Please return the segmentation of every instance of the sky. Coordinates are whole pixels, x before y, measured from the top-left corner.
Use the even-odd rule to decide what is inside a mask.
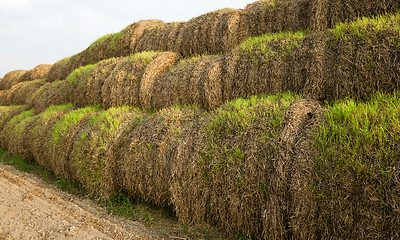
[[[29,70],[40,64],[52,64],[63,58],[71,56],[84,50],[94,41],[105,34],[119,32],[130,24],[141,20],[158,19],[166,22],[185,21],[211,11],[224,8],[235,8],[240,9],[257,0],[151,0],[54,0],[0,0],[0,78],[10,71],[17,70]]]

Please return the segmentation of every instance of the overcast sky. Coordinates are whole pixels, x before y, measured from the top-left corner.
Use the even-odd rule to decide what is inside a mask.
[[[0,0],[0,78],[10,71],[15,70],[28,70],[40,64],[52,64],[61,59],[72,55],[85,49],[94,41],[105,34],[118,32],[133,22],[148,19],[158,19],[166,22],[179,21],[186,21],[207,12],[223,8],[243,8],[248,4],[257,0],[149,0],[35,0]]]

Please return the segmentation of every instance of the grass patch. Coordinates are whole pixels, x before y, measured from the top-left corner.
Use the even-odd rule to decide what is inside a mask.
[[[264,55],[268,54],[269,55],[275,56],[276,50],[272,47],[273,43],[280,43],[281,49],[289,53],[296,47],[301,43],[304,38],[309,32],[297,31],[299,32],[288,32],[268,34],[262,35],[263,36],[249,38],[241,44],[241,49],[252,54],[256,53]]]

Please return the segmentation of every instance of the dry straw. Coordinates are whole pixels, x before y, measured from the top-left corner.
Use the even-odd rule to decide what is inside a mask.
[[[15,85],[5,93],[4,105],[25,105],[27,101],[32,95],[34,93],[42,86],[46,83],[44,79],[38,79],[40,80],[36,80],[27,82],[22,82]]]
[[[27,160],[33,160],[33,157],[28,147],[27,146],[28,142],[25,136],[29,133],[25,130],[38,118],[34,114],[34,110],[29,110],[21,113],[15,116],[8,121],[1,133],[1,145],[6,148],[7,148],[10,154],[20,156]]]
[[[72,178],[71,165],[70,155],[72,148],[73,144],[76,140],[77,132],[85,123],[91,116],[95,115],[100,108],[97,106],[89,107],[77,109],[69,112],[61,117],[52,127],[49,133],[50,138],[46,147],[47,154],[45,155],[49,157],[48,162],[48,168],[56,174],[63,177],[68,178]]]
[[[59,120],[61,118],[71,110],[73,106],[70,104],[66,105],[53,106],[48,108],[44,111],[39,114],[37,119],[33,123],[33,124],[27,127],[27,137],[23,140],[27,141],[28,148],[36,162],[45,167],[50,170],[51,162],[54,161],[50,155],[49,147],[52,140],[52,131],[53,127]]]
[[[178,148],[174,167],[172,172],[171,193],[177,216],[183,222],[196,222],[207,221],[216,223],[234,236],[239,233],[259,239],[265,228],[261,220],[265,207],[265,203],[274,197],[279,195],[281,190],[274,187],[271,181],[278,169],[275,163],[279,150],[278,140],[277,136],[283,125],[285,111],[296,98],[290,95],[267,98],[260,98],[254,97],[248,100],[239,99],[228,103],[206,116],[194,121],[190,128],[186,128],[183,134],[182,142]],[[271,212],[270,219],[279,214],[279,209],[269,209]],[[268,233],[278,232],[280,226],[277,226]]]
[[[88,193],[92,193],[98,196],[102,194],[106,182],[112,182],[112,179],[105,178],[103,174],[104,166],[107,163],[106,154],[111,145],[115,143],[115,138],[120,126],[130,124],[135,121],[135,119],[141,116],[138,110],[133,109],[126,107],[121,107],[119,108],[111,108],[105,111],[102,111],[90,116],[79,128],[76,132],[70,155],[70,163],[69,165],[72,179],[73,179],[81,183],[88,191]]]
[[[27,71],[23,70],[16,70],[8,73],[1,79],[0,84],[0,90],[5,90],[9,89],[14,85],[18,83],[21,76]]]
[[[196,115],[196,110],[181,108],[169,108],[161,111],[144,120],[138,124],[137,120],[130,124],[126,124],[119,134],[118,138],[115,142],[109,153],[111,162],[105,165],[109,170],[106,179],[114,179],[114,183],[111,187],[111,192],[122,191],[134,196],[138,197],[146,201],[150,201],[159,205],[170,205],[170,187],[171,169],[173,168],[176,150],[179,145],[179,139],[182,132]]]
[[[58,82],[47,83],[42,86],[35,92],[30,96],[28,96],[26,103],[27,107],[30,108],[35,109],[37,113],[39,113],[45,110],[51,106],[56,106],[66,104],[70,102],[70,100],[68,97],[74,90],[71,84],[67,81],[56,81]]]
[[[47,78],[48,73],[52,65],[46,64],[42,64],[35,67],[35,68],[25,72],[21,77],[20,76],[19,82],[23,82],[36,80],[39,79],[43,79]]]
[[[80,53],[56,63],[49,72],[48,81],[65,80],[71,72],[79,67],[99,62],[108,58],[125,56],[144,51],[168,51],[180,53],[184,58],[200,54],[215,54],[228,52],[249,37],[259,36],[268,33],[275,33],[287,31],[296,31],[308,29],[320,31],[331,27],[340,22],[344,22],[362,17],[380,14],[387,12],[393,12],[400,8],[400,4],[396,0],[384,1],[352,1],[304,0],[300,1],[294,0],[262,0],[248,5],[244,10],[224,9],[204,14],[183,23],[166,23],[156,20],[141,21],[130,25],[117,34],[109,34],[97,40],[88,48]]]
[[[158,56],[155,52],[144,52],[126,57],[108,59],[92,65],[88,65],[77,69],[68,77],[67,81],[70,87],[66,88],[68,97],[71,102],[80,107],[102,104],[104,108],[128,105],[137,107],[140,106],[139,97],[140,85],[147,66],[152,60]]]
[[[161,53],[147,66],[142,79],[140,83],[140,87],[139,98],[142,108],[147,109],[151,109],[151,103],[152,99],[158,97],[154,95],[153,90],[155,84],[155,80],[157,76],[170,66],[176,63],[180,58],[178,54],[170,52]]]

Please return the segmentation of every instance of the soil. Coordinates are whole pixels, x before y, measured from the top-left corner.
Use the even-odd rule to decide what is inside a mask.
[[[107,214],[105,210],[96,205],[88,199],[83,198],[63,192],[54,187],[47,184],[37,177],[27,173],[20,172],[11,166],[0,163],[0,240],[7,239],[163,239],[149,230],[143,224]]]

